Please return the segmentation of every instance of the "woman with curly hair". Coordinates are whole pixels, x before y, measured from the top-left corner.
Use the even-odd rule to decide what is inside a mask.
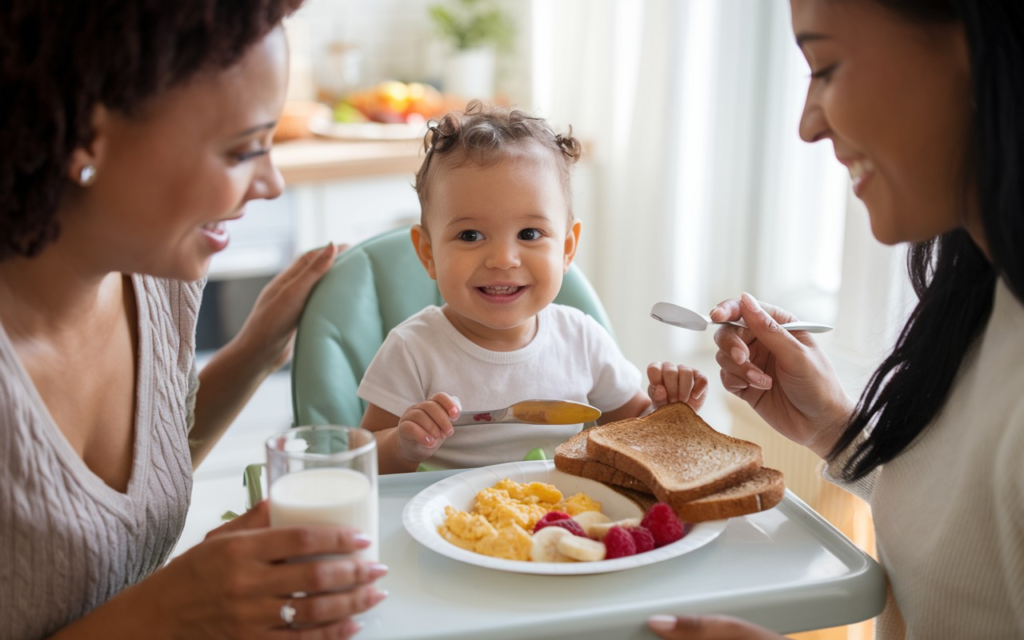
[[[214,0],[61,2],[56,0],[14,0],[0,14],[0,349],[0,632],[4,638],[276,637],[283,630],[297,638],[349,637],[359,629],[351,617],[385,597],[373,584],[387,567],[336,555],[310,562],[284,563],[285,558],[349,553],[369,544],[358,531],[329,527],[269,528],[265,504],[210,534],[205,541],[164,566],[183,526],[191,491],[191,474],[264,378],[287,359],[297,319],[308,293],[338,252],[333,245],[303,256],[267,286],[239,334],[196,375],[194,335],[204,276],[212,255],[228,244],[227,221],[243,216],[246,202],[279,196],[284,183],[267,155],[287,84],[287,48],[280,23],[302,0],[266,0],[241,4]]]

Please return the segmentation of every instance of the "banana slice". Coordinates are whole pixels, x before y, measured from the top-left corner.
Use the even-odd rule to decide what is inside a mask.
[[[557,551],[573,559],[586,562],[597,561],[604,560],[606,553],[606,546],[601,542],[569,534],[571,537],[560,537],[557,542]]]
[[[536,562],[573,562],[572,558],[566,556],[558,551],[558,541],[567,536],[573,538],[579,537],[560,527],[550,526],[542,529],[532,536],[532,545],[530,553],[530,560]]]
[[[617,521],[609,521],[602,523],[595,524],[586,528],[587,535],[598,540],[603,540],[612,527],[619,526],[623,527],[632,526],[639,526],[642,520],[639,516],[634,518],[629,518]]]
[[[611,519],[606,515],[598,511],[585,511],[573,516],[572,519],[579,523],[588,536],[594,537],[589,530],[591,526],[604,523],[610,522]]]

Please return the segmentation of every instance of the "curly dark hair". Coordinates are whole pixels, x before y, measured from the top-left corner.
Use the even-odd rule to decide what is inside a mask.
[[[97,104],[125,114],[135,113],[146,100],[204,70],[228,67],[300,5],[303,0],[254,0],[242,3],[223,0],[8,0],[0,16],[0,138],[0,261],[15,256],[33,257],[61,232],[55,213],[68,182],[66,177],[72,152],[92,139],[91,115]]]
[[[429,188],[430,176],[439,172],[435,162],[442,161],[446,168],[453,168],[467,162],[488,166],[507,156],[510,151],[532,142],[550,150],[559,161],[560,176],[572,220],[571,175],[572,168],[582,155],[582,144],[572,136],[571,126],[567,135],[556,134],[544,119],[530,116],[522,111],[500,107],[474,100],[469,103],[464,111],[449,112],[438,121],[431,122],[424,140],[425,159],[416,175],[415,186],[421,205],[421,211],[425,211]]]

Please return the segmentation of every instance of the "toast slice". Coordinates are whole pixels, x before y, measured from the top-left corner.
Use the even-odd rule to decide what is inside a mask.
[[[626,473],[592,458],[587,453],[588,432],[592,429],[584,429],[565,442],[556,447],[554,457],[554,466],[562,472],[635,491],[645,494],[651,494],[651,490],[636,478]]]
[[[776,470],[764,467],[752,477],[740,484],[723,490],[704,498],[680,504],[674,511],[682,521],[693,524],[742,516],[770,509],[780,503],[785,491],[784,475]],[[658,501],[657,497],[647,492],[630,489],[616,485],[609,485],[613,490],[632,501],[645,512]]]
[[[719,433],[707,424],[686,403],[670,403],[643,417],[616,422],[588,430],[586,442],[587,457],[634,477],[661,501],[669,504],[678,512],[683,504],[705,497],[745,481],[762,468],[763,460],[761,446]]]
[[[784,474],[774,469],[763,467],[746,481],[706,497],[672,506],[678,517],[685,522],[693,523],[737,517],[770,509],[780,503],[785,491]]]

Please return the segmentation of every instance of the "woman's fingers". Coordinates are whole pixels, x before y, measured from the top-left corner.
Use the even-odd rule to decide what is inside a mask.
[[[682,616],[678,617],[658,615],[648,619],[648,625],[658,636],[667,640],[784,640],[782,636],[763,628],[740,619],[727,616],[708,615],[702,616]]]
[[[735,321],[741,318],[740,309],[740,302],[739,298],[731,298],[721,302],[712,309],[709,313],[711,320],[717,322]]]
[[[324,558],[304,562],[300,560],[282,564],[269,565],[263,584],[268,592],[279,594],[299,593],[297,592],[316,594],[367,585],[386,575],[389,567],[379,563],[339,557],[334,559]]]
[[[338,247],[332,242],[325,246],[308,251],[290,265],[282,275],[281,281],[285,288],[289,289],[296,285],[305,285],[310,288],[333,263],[338,254],[348,246]]]
[[[765,375],[763,371],[748,360],[739,365],[732,356],[721,350],[716,353],[716,361],[723,372],[727,373],[733,378],[743,382],[742,387],[735,383],[727,389],[735,392],[734,389],[743,389],[749,386],[761,390],[771,389],[771,380],[770,376]]]
[[[285,640],[336,640],[350,638],[354,636],[362,629],[363,625],[355,620],[348,619],[335,623],[308,628],[296,629],[282,627],[271,632],[270,638]]]
[[[724,388],[731,393],[738,395],[749,388],[749,383],[743,378],[737,376],[723,369],[720,372],[720,378]]]
[[[296,558],[329,554],[349,554],[367,548],[371,543],[370,539],[360,531],[351,528],[325,525],[306,525],[308,526],[286,527],[241,532],[229,538],[215,538],[209,542],[219,546],[218,552],[227,557],[244,561],[249,559],[259,562],[276,562]]]
[[[365,585],[348,591],[295,597],[272,597],[260,600],[258,606],[261,613],[259,621],[268,627],[283,627],[288,626],[281,614],[281,609],[286,606],[294,609],[290,625],[293,629],[341,622],[353,616],[369,610],[387,597],[387,592],[370,585]]]

